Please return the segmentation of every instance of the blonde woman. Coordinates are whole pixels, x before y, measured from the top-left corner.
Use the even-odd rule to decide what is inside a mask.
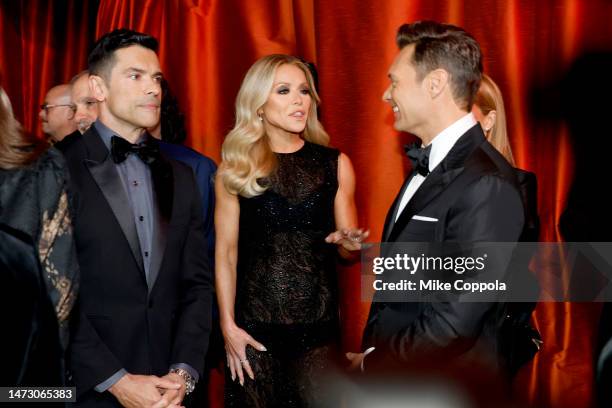
[[[228,367],[227,406],[313,406],[323,399],[319,373],[325,370],[336,356],[339,331],[335,262],[335,255],[350,257],[352,251],[358,250],[369,232],[357,229],[357,215],[354,200],[355,177],[349,157],[327,146],[329,138],[317,117],[318,97],[310,71],[299,59],[285,55],[270,55],[257,61],[246,74],[236,100],[236,125],[226,138],[222,148],[222,161],[216,179],[216,285]]]
[[[507,132],[506,116],[502,94],[496,83],[487,75],[483,73],[481,84],[473,108],[474,115],[481,125],[489,142],[502,154],[511,165],[515,167],[515,163]],[[515,168],[525,210],[525,225],[521,236],[519,240],[525,242],[538,241],[539,231],[539,219],[537,211],[537,180],[535,174],[521,169]]]

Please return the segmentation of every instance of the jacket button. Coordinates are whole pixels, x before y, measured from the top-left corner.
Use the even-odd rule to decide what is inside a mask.
[[[153,301],[151,298],[148,303],[148,307],[149,309],[153,308]]]

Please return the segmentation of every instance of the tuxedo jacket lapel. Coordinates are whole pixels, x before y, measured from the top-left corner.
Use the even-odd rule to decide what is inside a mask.
[[[394,242],[400,233],[406,226],[413,216],[417,214],[445,190],[450,183],[462,172],[463,168],[453,169],[442,173],[441,167],[437,167],[435,171],[429,174],[423,183],[415,193],[404,209],[391,230],[388,241]]]
[[[149,276],[150,280],[149,289],[149,293],[152,290],[159,274],[162,264],[167,240],[168,226],[171,220],[173,206],[174,192],[174,180],[172,166],[163,156],[157,161],[151,165],[151,169],[157,217],[152,242],[152,255]]]
[[[407,225],[413,216],[417,214],[445,190],[448,186],[464,169],[464,164],[466,160],[475,149],[485,141],[480,125],[476,124],[471,128],[460,138],[442,161],[427,177],[403,210],[397,221],[388,230],[390,231],[386,241],[389,242],[394,242]],[[403,189],[399,197],[403,194]]]
[[[83,161],[102,192],[123,232],[131,251],[138,266],[144,277],[144,269],[141,251],[132,209],[126,192],[122,184],[120,176],[111,158],[108,150],[98,134],[93,127],[83,136],[83,140],[88,149],[89,157]]]
[[[388,241],[389,234],[391,233],[394,224],[397,217],[397,213],[399,208],[399,204],[408,186],[414,175],[414,171],[406,178],[399,192],[389,210],[386,217],[383,232],[382,238],[382,242]]]

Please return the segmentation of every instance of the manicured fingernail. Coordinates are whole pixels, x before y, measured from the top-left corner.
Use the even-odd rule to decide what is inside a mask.
[[[260,351],[267,351],[266,347],[264,346],[263,345],[260,349]]]

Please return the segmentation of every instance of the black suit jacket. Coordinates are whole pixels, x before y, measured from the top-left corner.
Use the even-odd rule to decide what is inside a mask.
[[[441,163],[431,172],[406,206],[395,223],[396,208],[412,176],[409,176],[388,213],[383,234],[383,242],[516,242],[523,228],[523,207],[517,185],[515,173],[508,163],[486,140],[478,123],[462,135]],[[366,368],[383,360],[408,362],[432,358],[442,361],[470,362],[477,361],[496,368],[500,365],[497,340],[498,329],[503,318],[503,305],[496,303],[393,303],[377,302],[375,296],[363,337],[363,347],[376,346],[376,351],[366,359]],[[472,177],[475,181],[469,183],[459,196],[439,199],[443,192],[463,177]],[[439,221],[431,222],[412,219],[416,215],[431,217]]]
[[[200,197],[191,169],[181,163],[163,158],[151,168],[158,214],[157,231],[162,231],[153,237],[150,286],[146,282],[133,213],[118,172],[102,139],[93,126],[83,135],[73,134],[57,145],[64,154],[70,170],[75,212],[74,229],[78,257],[82,275],[79,300],[70,353],[70,366],[80,402],[90,406],[112,406],[117,403],[109,393],[100,394],[91,389],[122,368],[133,374],[165,375],[172,363],[185,363],[202,372],[210,332],[212,283],[206,252]]]

